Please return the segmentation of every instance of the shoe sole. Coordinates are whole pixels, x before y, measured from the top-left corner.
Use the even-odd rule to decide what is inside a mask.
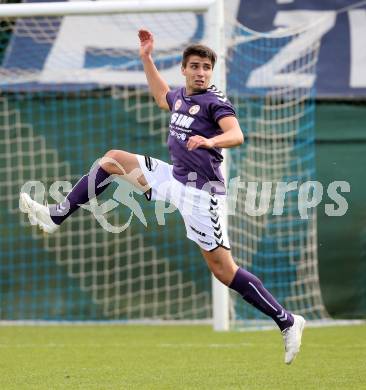
[[[29,205],[27,197],[27,194],[21,192],[19,202],[19,207],[20,211],[26,214],[27,214],[30,224],[34,226],[35,224],[36,226],[37,222],[36,218],[32,215],[32,211],[30,206]]]
[[[52,230],[54,231],[49,231],[50,228],[37,218],[32,208],[29,204],[28,196],[25,192],[20,194],[19,207],[20,211],[27,214],[28,216],[29,221],[32,226],[38,225],[38,226],[43,232],[47,234],[51,234],[58,229]]]
[[[24,213],[28,213],[28,205],[26,201],[25,194],[21,192],[19,202],[19,207],[20,211]]]
[[[303,317],[301,320],[301,322],[299,336],[298,340],[299,342],[299,348],[297,352],[295,354],[292,360],[288,362],[284,362],[288,365],[290,365],[295,359],[297,355],[300,351],[301,344],[303,331],[305,327],[306,321]]]

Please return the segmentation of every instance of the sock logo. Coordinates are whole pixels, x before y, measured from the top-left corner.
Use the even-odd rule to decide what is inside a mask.
[[[283,309],[280,314],[275,316],[282,322],[286,321],[287,319],[287,314]]]
[[[67,208],[62,204],[64,203],[61,203],[56,206],[56,211],[59,213],[63,213],[63,211]]]

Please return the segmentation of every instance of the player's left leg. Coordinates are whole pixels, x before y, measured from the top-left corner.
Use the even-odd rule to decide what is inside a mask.
[[[63,222],[84,204],[93,198],[101,194],[109,185],[113,180],[113,175],[118,175],[135,186],[135,187],[144,192],[148,191],[149,187],[141,169],[138,156],[123,150],[110,150],[97,162],[93,166],[90,171],[79,180],[68,194],[63,202],[56,204],[47,206],[32,200],[27,193],[21,193],[19,205],[22,212],[27,213],[31,224],[37,225],[44,231],[48,233],[52,233],[56,231]]]
[[[305,324],[303,317],[292,314],[282,307],[256,276],[245,270],[237,266],[232,258],[231,251],[222,247],[218,247],[212,251],[208,251],[201,249],[203,256],[209,268],[216,278],[226,285],[240,294],[246,301],[265,314],[273,319],[279,327],[283,335],[285,344],[285,363],[289,364],[293,361],[300,349],[302,332]]]

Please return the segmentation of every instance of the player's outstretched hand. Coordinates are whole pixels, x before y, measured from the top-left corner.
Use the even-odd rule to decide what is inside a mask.
[[[191,151],[198,148],[204,148],[209,149],[214,147],[214,142],[212,139],[208,139],[204,137],[197,135],[193,136],[192,136],[188,139],[187,146],[188,150]]]
[[[153,34],[149,31],[144,29],[140,29],[138,32],[138,36],[140,40],[140,57],[147,57],[151,55],[153,51],[153,47],[154,41]]]

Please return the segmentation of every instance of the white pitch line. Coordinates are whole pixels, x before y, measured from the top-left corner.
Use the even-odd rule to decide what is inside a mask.
[[[240,348],[250,346],[254,346],[254,343],[213,344],[206,344],[182,343],[180,344],[166,343],[154,345],[143,345],[137,344],[133,345],[125,343],[101,344],[97,343],[89,344],[72,344],[52,343],[44,344],[26,343],[22,344],[18,343],[16,344],[0,344],[0,348],[64,348],[79,348],[83,347],[106,348],[112,348],[110,347],[119,348],[131,347],[136,348],[157,348],[155,347],[164,348]]]
[[[253,346],[256,344],[252,343],[245,343],[225,344],[195,344],[191,343],[173,344],[166,343],[158,345],[163,348],[240,348],[248,346]]]

